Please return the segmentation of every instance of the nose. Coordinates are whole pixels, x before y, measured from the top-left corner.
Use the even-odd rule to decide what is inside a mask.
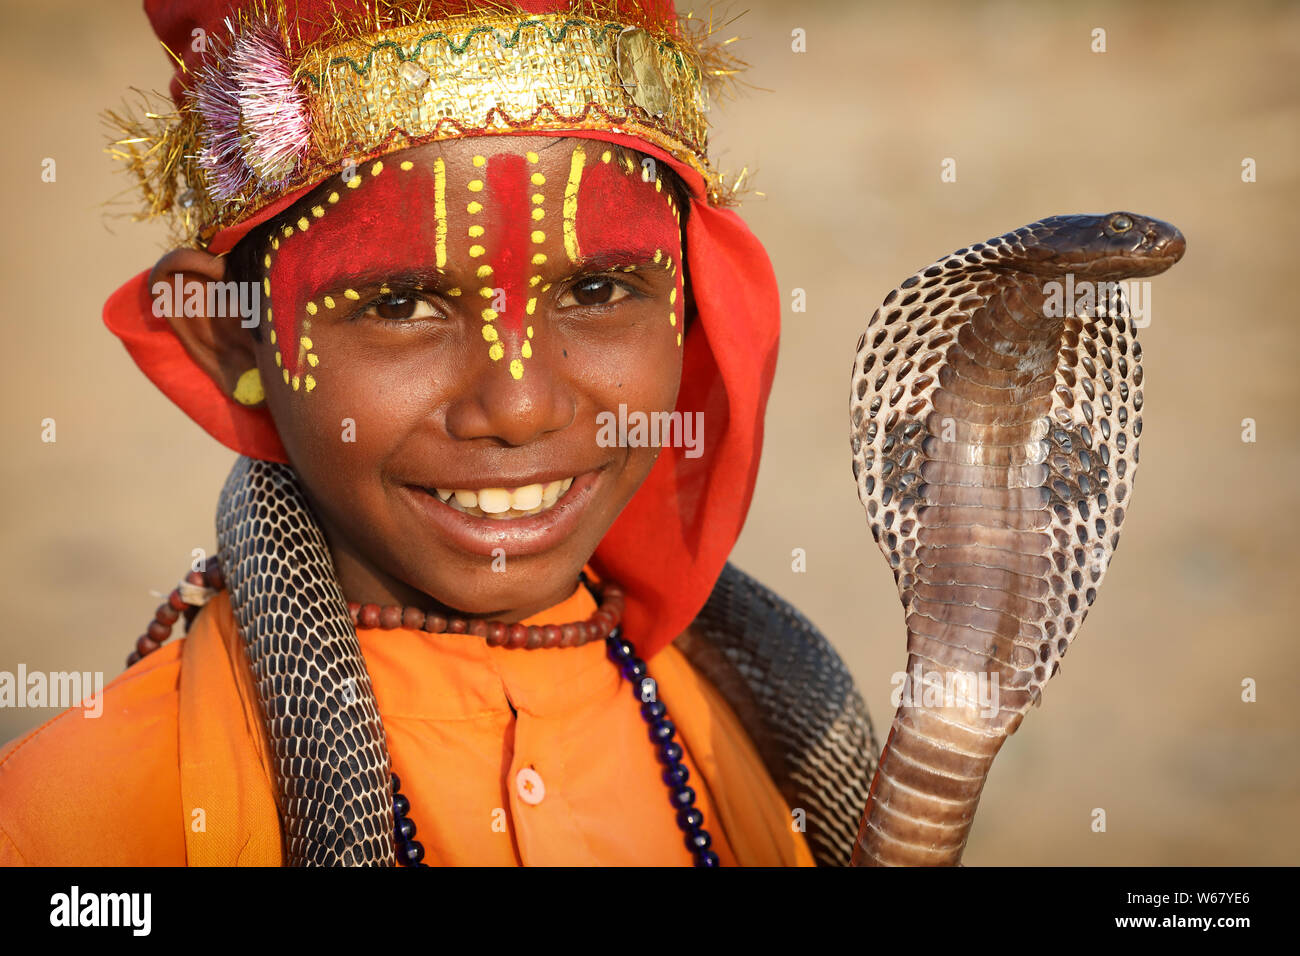
[[[446,421],[449,434],[459,440],[490,439],[508,446],[524,446],[550,432],[561,430],[571,424],[576,414],[576,401],[573,389],[548,360],[548,350],[534,342],[532,356],[523,360],[516,349],[508,349],[501,359],[493,360],[484,351],[471,359],[466,380],[448,412]],[[516,378],[510,369],[511,359],[519,361],[520,376]]]

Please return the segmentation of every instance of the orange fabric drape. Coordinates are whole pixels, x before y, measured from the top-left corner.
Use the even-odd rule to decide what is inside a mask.
[[[686,865],[690,863],[635,696],[606,657],[603,641],[572,649],[512,651],[461,636],[364,629],[358,632],[394,762],[431,865]],[[281,865],[282,855],[272,776],[248,667],[244,664],[227,594],[221,593],[202,611],[188,637],[155,652],[106,688],[103,716],[95,721],[70,710],[0,751],[0,864]],[[813,865],[809,849],[734,712],[671,646],[649,661],[659,693],[677,727],[698,803],[723,865]],[[595,608],[590,594],[581,587],[571,598],[526,623],[544,624],[582,618]]]

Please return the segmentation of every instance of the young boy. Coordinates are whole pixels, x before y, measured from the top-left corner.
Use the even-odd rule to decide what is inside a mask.
[[[876,752],[863,706],[833,650],[794,610],[726,564],[751,498],[780,322],[774,278],[763,250],[734,213],[704,151],[705,47],[688,39],[669,3],[418,4],[374,13],[369,4],[313,0],[277,4],[148,0],[145,10],[176,62],[177,117],[157,138],[125,137],[154,208],[175,211],[188,240],[111,297],[104,318],[151,380],[208,432],[242,455],[217,509],[219,559],[176,591],[138,642],[129,670],[106,690],[100,721],[63,715],[0,751],[0,862],[37,864],[802,865],[847,862]],[[201,606],[184,640],[163,643],[181,611]]]

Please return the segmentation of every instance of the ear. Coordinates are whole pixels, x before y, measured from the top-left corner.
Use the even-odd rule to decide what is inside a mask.
[[[215,283],[224,283],[226,278],[226,260],[200,250],[179,247],[164,255],[150,272],[149,285],[157,300],[165,296],[170,307],[161,311],[191,357],[226,395],[233,395],[241,375],[257,365],[254,339],[237,311],[221,307],[233,301],[222,294],[209,294]],[[182,290],[179,298],[174,294],[177,289]],[[218,314],[211,314],[214,304]]]

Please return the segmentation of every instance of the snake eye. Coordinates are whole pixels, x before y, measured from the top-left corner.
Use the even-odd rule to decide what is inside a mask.
[[[1110,223],[1111,228],[1116,232],[1123,232],[1127,231],[1133,227],[1133,223],[1130,217],[1123,215],[1118,215],[1113,217]]]

